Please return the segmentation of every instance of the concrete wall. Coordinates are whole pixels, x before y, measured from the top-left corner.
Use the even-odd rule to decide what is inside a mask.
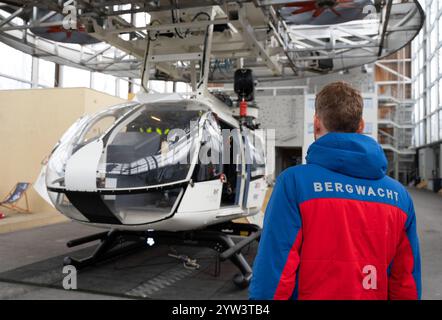
[[[374,73],[362,73],[360,68],[356,68],[349,70],[347,74],[336,73],[328,75],[324,75],[303,79],[283,81],[278,81],[259,84],[256,94],[256,101],[259,108],[259,121],[265,129],[276,129],[276,147],[302,147],[304,143],[304,130],[307,122],[311,122],[312,115],[308,115],[308,119],[305,119],[304,108],[306,94],[315,94],[322,89],[325,85],[338,80],[349,82],[355,87],[368,96],[375,96]],[[274,90],[259,90],[259,87],[298,87],[295,89],[280,89],[275,92]],[[373,121],[369,120],[375,125],[374,131],[377,132],[377,113],[375,113]],[[306,87],[304,91],[301,87]]]
[[[349,83],[354,87],[358,89],[363,92],[370,93],[375,93],[374,74],[372,73],[365,73],[361,72],[361,68],[355,68],[350,70],[345,74],[338,73],[313,77],[307,80],[309,88],[309,93],[314,94],[320,91],[322,87],[326,85],[331,82],[338,81],[345,81]],[[368,68],[373,68],[373,66],[369,66]]]
[[[258,122],[260,122],[263,129],[275,129],[276,147],[301,147],[303,143],[304,108],[304,97],[301,95],[294,95],[290,96],[286,95],[279,95],[275,96],[258,96],[256,99],[257,104],[260,108]]]
[[[19,181],[34,182],[38,176],[41,168],[41,162],[50,152],[64,132],[82,115],[94,113],[102,108],[120,103],[124,100],[96,91],[84,88],[78,88],[58,89],[14,90],[0,91],[0,198],[3,199],[13,186]],[[28,194],[32,211],[45,211],[54,210],[31,188]]]
[[[302,79],[267,82],[260,82],[257,88],[255,96],[257,104],[259,107],[259,116],[258,120],[264,129],[276,129],[276,136],[275,147],[303,148],[304,156],[307,148],[311,141],[306,142],[304,138],[304,134],[307,130],[308,124],[312,122],[313,117],[313,113],[306,113],[305,108],[306,96],[314,95],[321,90],[323,86],[335,81],[345,81],[350,83],[364,94],[364,97],[373,99],[373,108],[371,113],[369,110],[364,110],[364,118],[366,122],[372,125],[373,136],[377,139],[377,99],[373,73],[365,73],[361,72],[361,68],[354,68],[345,73],[337,73],[313,77],[306,79]],[[284,89],[274,90],[278,87],[284,87]],[[278,158],[274,160],[278,163]],[[373,68],[372,65],[367,68]],[[259,88],[268,88],[264,90]]]

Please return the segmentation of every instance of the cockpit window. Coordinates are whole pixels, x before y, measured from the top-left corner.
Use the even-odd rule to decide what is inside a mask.
[[[201,148],[199,152],[198,161],[194,175],[194,180],[198,182],[207,181],[220,178],[219,177],[223,172],[222,160],[223,154],[223,142],[221,128],[215,116],[211,113],[209,113],[203,125],[203,130],[201,144]]]
[[[257,132],[246,130],[243,132],[246,147],[245,154],[247,166],[247,171],[249,171],[250,177],[252,179],[264,176],[265,174],[265,165],[264,142],[264,138],[262,135],[263,131],[259,131],[260,134],[255,133]]]
[[[83,136],[82,143],[87,144],[87,143],[96,139],[106,132],[115,122],[117,120],[117,116],[116,115],[110,114],[111,115],[106,115],[98,119],[97,120],[96,122],[91,125],[87,131]]]
[[[65,169],[67,162],[73,154],[91,141],[100,136],[113,125],[115,121],[134,109],[139,104],[133,103],[127,103],[115,106],[100,112],[93,116],[85,116],[81,118],[70,127],[57,144],[52,152],[47,165],[46,183],[50,187],[64,187],[64,181]]]
[[[203,112],[192,110],[184,110],[175,105],[161,105],[155,106],[147,105],[131,115],[120,124],[115,127],[110,134],[98,169],[98,188],[133,188],[160,185],[185,180],[190,169],[192,145],[198,130],[198,122]]]

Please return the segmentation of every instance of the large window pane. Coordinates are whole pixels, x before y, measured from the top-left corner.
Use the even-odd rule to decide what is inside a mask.
[[[166,86],[164,81],[158,80],[151,80],[153,81],[149,81],[149,89],[150,89],[156,92],[161,93],[165,93],[166,91]]]
[[[126,99],[128,98],[129,86],[129,82],[126,80],[120,79],[118,81],[119,85],[119,89],[118,96],[121,98]]]
[[[182,93],[186,93],[191,92],[191,89],[189,84],[182,82],[177,82],[176,85],[176,92]]]
[[[62,86],[65,87],[85,87],[89,88],[90,86],[90,72],[82,69],[74,68],[67,66],[63,66],[62,69],[63,69],[62,74]]]
[[[100,73],[93,73],[93,84],[92,88],[96,90],[101,91],[107,93],[111,95],[116,95],[116,80],[113,76]]]
[[[12,48],[5,44],[0,42],[0,74],[4,74],[12,76],[19,79],[23,79],[29,81],[31,80],[32,66],[32,57],[29,55],[17,50]]]
[[[431,118],[431,142],[435,142],[439,140],[439,127],[438,129],[439,123],[438,119],[438,115],[436,112]]]
[[[38,84],[41,85],[48,87],[52,87],[54,86],[55,76],[55,63],[41,59],[39,59],[39,61]]]
[[[30,84],[14,80],[3,77],[0,76],[0,90],[13,89],[28,89],[30,88]]]
[[[442,111],[439,111],[439,136],[441,140],[442,138]]]
[[[431,88],[430,103],[430,107],[429,105],[430,111],[430,113],[434,112],[438,107],[438,92],[439,88],[437,83]]]

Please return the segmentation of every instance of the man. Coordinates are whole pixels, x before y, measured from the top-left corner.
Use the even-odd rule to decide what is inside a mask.
[[[315,142],[308,150],[307,165],[289,168],[279,176],[266,211],[262,236],[253,268],[253,274],[250,290],[250,299],[324,299],[328,300],[373,299],[420,299],[421,291],[420,259],[415,216],[412,200],[403,186],[386,175],[387,161],[380,145],[371,138],[362,134],[364,129],[363,112],[363,100],[359,92],[346,83],[338,82],[326,86],[316,97],[314,125]]]

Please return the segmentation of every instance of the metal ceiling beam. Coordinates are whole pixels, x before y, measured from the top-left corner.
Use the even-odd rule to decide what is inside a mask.
[[[282,69],[281,65],[270,56],[267,51],[264,47],[261,42],[259,42],[256,38],[255,32],[250,24],[247,20],[246,13],[244,7],[239,10],[239,22],[242,27],[244,35],[244,41],[250,45],[252,50],[256,52],[257,56],[261,58],[269,68],[272,71],[273,75],[282,75]]]

